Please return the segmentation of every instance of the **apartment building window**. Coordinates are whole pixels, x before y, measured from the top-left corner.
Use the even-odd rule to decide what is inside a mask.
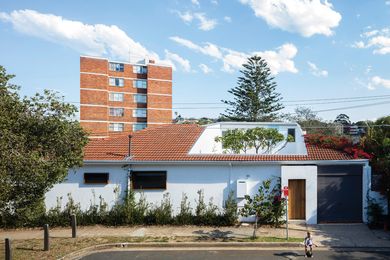
[[[133,126],[133,131],[137,131],[145,129],[147,126],[147,124],[145,123],[135,123]]]
[[[133,73],[140,74],[146,74],[147,72],[147,68],[146,66],[142,66],[134,65],[133,68]]]
[[[139,109],[134,109],[133,112],[133,117],[147,117],[147,112],[146,108],[141,108]]]
[[[114,101],[123,102],[124,100],[124,93],[109,93],[109,101]]]
[[[116,78],[110,77],[109,80],[109,85],[112,86],[123,87],[124,85],[124,79],[122,78]]]
[[[133,87],[137,88],[141,88],[146,89],[147,87],[147,81],[145,80],[134,80],[133,83]]]
[[[167,172],[165,171],[135,171],[131,172],[131,178],[132,188],[135,189],[164,189],[165,191],[167,184]]]
[[[123,72],[124,70],[124,64],[122,63],[118,63],[110,62],[109,65],[109,69],[110,71],[114,71]]]
[[[124,108],[110,108],[109,112],[110,116],[123,117],[124,115]]]
[[[134,97],[134,102],[137,103],[147,103],[147,96],[144,94],[135,94]]]
[[[118,132],[122,132],[124,129],[124,124],[122,123],[110,123],[109,126],[109,131]]]

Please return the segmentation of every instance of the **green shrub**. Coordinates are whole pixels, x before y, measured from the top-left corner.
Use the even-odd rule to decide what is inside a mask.
[[[383,213],[384,211],[382,206],[374,199],[369,198],[368,201],[367,211],[368,217],[368,223],[370,227],[374,228],[378,228],[380,225],[383,218]]]
[[[193,224],[194,221],[194,217],[192,213],[192,209],[190,206],[190,202],[188,201],[188,197],[184,192],[182,195],[182,200],[180,206],[180,210],[179,214],[176,215],[175,220],[176,224],[181,225],[189,225]]]
[[[172,224],[174,219],[173,220],[172,213],[172,205],[170,201],[169,193],[165,193],[164,195],[163,193],[163,198],[160,205],[155,205],[147,212],[146,219],[146,224],[152,224],[163,225]]]
[[[223,223],[223,225],[229,226],[233,225],[237,222],[238,216],[238,209],[236,200],[234,197],[234,193],[232,190],[229,194],[227,199],[224,204]]]

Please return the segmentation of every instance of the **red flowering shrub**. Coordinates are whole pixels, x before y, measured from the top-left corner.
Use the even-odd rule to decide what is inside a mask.
[[[365,159],[371,159],[372,155],[366,152],[358,145],[354,145],[351,140],[345,137],[329,136],[318,134],[309,134],[305,136],[305,141],[307,144],[314,145],[319,147],[333,149],[341,151],[346,153],[352,155],[354,159],[364,158]]]

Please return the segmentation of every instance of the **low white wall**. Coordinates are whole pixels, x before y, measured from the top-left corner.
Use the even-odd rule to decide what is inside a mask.
[[[309,224],[317,224],[317,166],[306,166],[297,165],[293,166],[281,166],[281,183],[282,187],[288,186],[288,180],[293,179],[301,179],[306,180],[306,203],[305,207],[306,223]]]

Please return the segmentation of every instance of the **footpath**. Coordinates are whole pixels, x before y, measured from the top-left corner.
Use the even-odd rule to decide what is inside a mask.
[[[226,239],[227,243],[229,238],[248,238],[252,236],[253,232],[253,226],[227,227],[210,227],[188,226],[144,226],[122,227],[89,226],[87,227],[78,227],[77,232],[77,237],[178,237],[194,237],[199,238],[198,241],[209,241],[215,239],[221,240]],[[289,223],[289,237],[304,239],[307,231],[310,231],[316,244],[320,247],[339,248],[349,248],[358,247],[371,248],[390,247],[390,232],[385,232],[381,230],[370,230],[365,224],[330,224],[316,225],[294,224]],[[43,239],[43,233],[42,229],[21,229],[19,230],[0,230],[0,240],[4,241],[5,237],[14,240],[39,239]],[[257,231],[257,237],[267,237],[286,238],[286,228],[259,227]],[[71,236],[71,228],[54,228],[50,230],[50,236],[57,238],[65,238]]]

